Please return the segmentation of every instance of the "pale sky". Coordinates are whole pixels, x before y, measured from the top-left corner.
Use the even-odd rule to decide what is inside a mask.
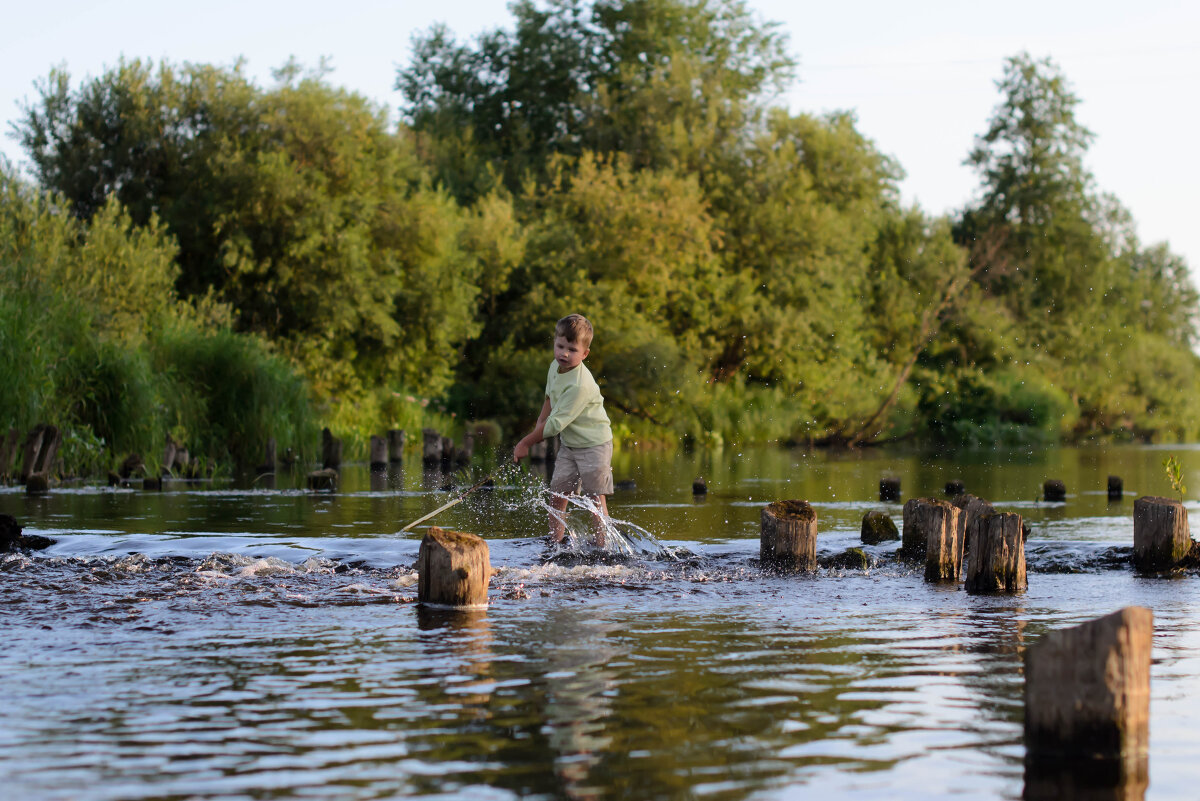
[[[863,0],[841,3],[794,0],[748,0],[762,18],[780,22],[800,63],[797,83],[778,102],[796,111],[854,110],[861,131],[901,164],[907,175],[901,186],[903,197],[932,213],[951,212],[967,203],[978,186],[975,174],[961,164],[1000,98],[995,88],[1005,57],[1021,52],[1052,57],[1063,69],[1081,102],[1076,116],[1097,135],[1087,160],[1101,190],[1115,194],[1133,213],[1143,243],[1166,241],[1200,274],[1200,235],[1194,194],[1200,187],[1200,158],[1192,151],[1200,126],[1196,87],[1200,79],[1200,4],[1192,0],[1012,0],[1004,4],[938,0]],[[4,120],[0,149],[11,161],[22,162],[23,154],[8,134],[21,100],[35,98],[34,82],[56,65],[65,66],[77,81],[115,64],[120,57],[227,64],[245,56],[249,73],[268,86],[271,70],[293,56],[308,66],[327,55],[334,69],[329,81],[361,93],[394,112],[403,99],[393,88],[397,67],[407,63],[412,35],[442,21],[463,40],[512,21],[503,0],[441,0],[434,2],[367,0],[267,2],[215,0],[200,5],[141,0],[66,0],[49,6],[8,0],[3,11],[5,42],[0,51],[0,119]]]

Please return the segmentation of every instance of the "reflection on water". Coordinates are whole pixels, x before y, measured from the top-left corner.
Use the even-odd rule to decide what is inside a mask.
[[[0,710],[0,779],[7,798],[110,799],[434,796],[464,798],[760,797],[1189,798],[1200,777],[1194,728],[1200,679],[1197,576],[1168,581],[1137,578],[1129,567],[1132,503],[1106,502],[1105,476],[1120,473],[1131,493],[1160,493],[1162,450],[1116,448],[936,458],[907,453],[816,454],[778,450],[680,455],[622,454],[617,478],[636,480],[636,489],[612,496],[610,507],[634,557],[556,551],[545,544],[546,510],[520,475],[475,495],[436,522],[488,535],[496,575],[487,611],[431,611],[415,605],[417,537],[398,536],[400,526],[452,498],[447,478],[412,464],[382,472],[346,467],[338,493],[309,494],[297,485],[304,477],[280,472],[271,491],[262,483],[169,485],[162,494],[86,487],[31,500],[18,491],[0,492],[0,510],[60,542],[42,556],[0,556],[1,669],[11,688]],[[1077,774],[1026,774],[1022,736],[1022,654],[1049,629],[1081,622],[1130,604],[1148,605],[1156,613],[1149,781],[1089,794]],[[895,543],[867,547],[875,567],[792,576],[766,574],[757,567],[758,511],[769,499],[809,498],[820,514],[820,554],[855,546],[864,511],[882,507],[898,520],[900,505],[878,503],[878,477],[901,475],[905,497],[937,495],[950,477],[1031,522],[1029,591],[1015,597],[973,597],[956,587],[926,585],[919,571],[893,560]],[[1068,483],[1067,504],[1039,505],[1035,490],[1050,476]],[[694,504],[690,480],[703,473],[709,481],[709,497]],[[1200,451],[1185,451],[1184,468],[1200,468]]]

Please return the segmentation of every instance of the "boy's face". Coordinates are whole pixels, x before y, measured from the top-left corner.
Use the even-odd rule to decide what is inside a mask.
[[[554,353],[559,373],[565,373],[578,366],[586,357],[590,351],[576,342],[569,342],[564,336],[557,336],[554,342]]]

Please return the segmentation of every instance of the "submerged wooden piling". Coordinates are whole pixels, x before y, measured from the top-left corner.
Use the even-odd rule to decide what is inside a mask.
[[[369,451],[370,469],[375,470],[385,470],[388,465],[388,452],[387,441],[383,436],[371,435],[369,442]]]
[[[1075,627],[1048,632],[1025,652],[1025,737],[1027,769],[1045,764],[1057,771],[1063,763],[1083,763],[1088,771],[1104,770],[1105,764],[1116,767],[1114,778],[1124,781],[1144,778],[1149,740],[1150,677],[1153,613],[1144,607],[1127,607],[1119,611]]]
[[[817,528],[817,513],[807,501],[797,500],[775,501],[762,508],[760,534],[760,559],[764,564],[801,571],[810,571],[817,569],[816,550]]]
[[[1024,545],[1025,539],[1021,516],[1013,513],[993,513],[982,517],[975,523],[968,535],[969,539],[965,587],[968,593],[976,594],[1016,593],[1026,589],[1027,583]]]
[[[708,490],[706,481],[703,477],[699,476],[692,482],[692,493],[694,497],[706,496]]]
[[[860,533],[862,543],[872,545],[887,541],[900,540],[900,534],[894,522],[884,511],[874,510],[866,513],[863,518]]]
[[[961,548],[959,542],[963,535],[962,526],[962,511],[946,500],[920,499],[913,513],[914,525],[926,534],[925,569],[925,580],[931,582],[957,582],[961,572]]]
[[[881,502],[899,502],[901,499],[901,480],[897,477],[885,477],[880,479],[879,486],[879,498]]]
[[[455,462],[456,447],[452,438],[447,436],[441,436],[441,443],[442,450],[441,455],[441,464],[444,469],[449,470]]]
[[[488,586],[492,572],[488,546],[483,539],[473,534],[431,527],[422,539],[417,559],[418,581],[418,599],[419,603],[455,606],[473,606],[486,605]]]
[[[1192,542],[1190,536],[1187,512],[1180,501],[1160,497],[1144,496],[1135,500],[1133,517],[1134,529],[1134,566],[1139,572],[1151,573],[1175,570],[1190,550]]]
[[[423,447],[423,463],[427,466],[433,466],[440,465],[442,458],[442,436],[435,429],[429,428],[422,429]]]
[[[387,438],[388,458],[390,463],[402,463],[404,456],[404,452],[407,436],[407,432],[403,430],[394,429],[387,431]]]
[[[944,494],[952,499],[958,496],[964,494],[965,490],[964,482],[958,479],[947,481],[944,486]]]
[[[1065,502],[1066,498],[1066,488],[1064,482],[1060,480],[1046,480],[1043,485],[1043,500],[1047,502]]]
[[[1117,501],[1122,500],[1124,496],[1123,483],[1122,477],[1111,475],[1107,477],[1107,499],[1110,501]]]

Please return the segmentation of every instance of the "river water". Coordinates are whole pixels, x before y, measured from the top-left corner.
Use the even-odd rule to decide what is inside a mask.
[[[1154,610],[1149,799],[1195,798],[1200,784],[1200,634],[1200,578],[1139,579],[1129,565],[1134,497],[1171,494],[1161,460],[1175,454],[1185,466],[1185,483],[1200,486],[1200,449],[1113,446],[933,455],[904,451],[829,453],[768,448],[677,453],[634,451],[616,455],[615,478],[636,483],[611,497],[610,510],[634,557],[550,548],[534,472],[511,472],[435,521],[487,537],[496,574],[487,611],[454,614],[417,607],[415,563],[420,533],[400,535],[401,526],[454,497],[415,460],[383,473],[345,466],[339,492],[316,494],[301,490],[303,475],[167,485],[162,493],[81,485],[31,499],[18,489],[0,490],[0,511],[58,542],[41,554],[0,556],[0,672],[7,686],[0,712],[0,799],[535,798],[684,798],[1017,799],[1024,789],[1022,653],[1045,632],[1137,604]],[[904,497],[938,496],[951,478],[1029,523],[1027,593],[982,598],[923,582],[920,570],[893,560],[896,543],[867,547],[873,567],[784,577],[757,565],[759,510],[772,499],[807,498],[819,512],[819,556],[857,546],[863,513],[883,508],[900,524],[901,504],[878,502],[878,481],[885,474],[901,478]],[[1067,483],[1066,503],[1039,503],[1040,485],[1048,477]],[[1110,473],[1124,477],[1126,497],[1109,503],[1104,482]],[[577,510],[570,525],[586,541],[589,515]],[[707,480],[709,494],[693,498],[695,477]],[[451,477],[465,487],[485,467]]]

